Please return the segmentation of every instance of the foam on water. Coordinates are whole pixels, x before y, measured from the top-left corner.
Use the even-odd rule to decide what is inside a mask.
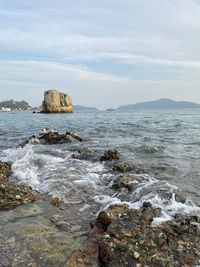
[[[152,227],[166,221],[171,220],[177,214],[188,214],[193,215],[200,216],[200,208],[195,205],[191,200],[187,200],[183,203],[176,200],[176,195],[177,187],[173,186],[168,183],[162,182],[150,176],[145,175],[146,181],[138,183],[138,186],[126,200],[122,200],[121,197],[124,193],[127,194],[126,190],[123,194],[123,190],[117,194],[110,196],[102,194],[94,197],[95,201],[103,206],[103,209],[107,209],[110,205],[121,204],[126,204],[132,209],[140,209],[144,202],[149,202],[156,208],[161,208],[161,217],[155,218],[152,223]],[[171,198],[166,198],[162,196],[162,190],[165,190]],[[159,193],[160,189],[162,189],[160,195]],[[154,192],[156,188],[157,193]]]
[[[178,213],[185,214],[191,214],[200,215],[200,208],[194,205],[193,201],[180,202],[176,200],[177,187],[146,174],[135,175],[135,181],[132,182],[133,188],[131,192],[123,189],[116,192],[112,187],[112,182],[114,178],[112,172],[101,162],[91,162],[82,160],[72,159],[71,156],[73,152],[69,150],[67,146],[53,145],[32,145],[30,144],[22,148],[13,148],[2,151],[1,155],[1,159],[5,161],[9,161],[13,162],[13,172],[12,179],[25,183],[42,192],[49,192],[50,195],[62,198],[65,203],[70,204],[83,204],[79,211],[83,212],[92,208],[91,200],[101,206],[102,210],[113,204],[126,204],[131,208],[138,209],[142,206],[144,202],[149,202],[155,207],[161,209],[161,218],[154,218],[153,225],[161,223],[164,221],[173,219],[173,216]],[[158,149],[155,146],[153,152],[162,152],[162,149]],[[50,130],[44,129],[43,133]],[[100,144],[99,140],[97,143]]]
[[[45,185],[43,179],[44,170],[56,170],[56,165],[65,161],[65,159],[39,153],[34,150],[35,146],[29,145],[23,148],[16,148],[4,150],[3,153],[2,160],[9,161],[13,162],[12,169],[13,173],[12,174],[12,179],[29,185],[33,187],[34,189],[42,191],[48,191],[48,184]]]

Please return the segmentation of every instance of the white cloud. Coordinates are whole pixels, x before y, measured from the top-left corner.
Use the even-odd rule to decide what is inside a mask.
[[[129,101],[128,93],[133,97],[133,101],[162,96],[169,96],[179,98],[191,97],[187,91],[200,96],[197,90],[200,79],[198,73],[200,66],[200,51],[199,47],[200,39],[200,3],[196,0],[103,0],[99,1],[87,0],[56,0],[31,1],[22,0],[18,1],[9,0],[0,2],[0,50],[4,52],[0,56],[1,68],[0,66],[1,88],[7,88],[8,93],[4,92],[1,97],[11,95],[15,92],[23,92],[35,103],[39,103],[43,89],[54,87],[67,88],[77,102],[90,104],[95,103],[100,106],[118,105],[120,101]]]
[[[179,80],[171,81],[143,81],[131,79],[105,74],[99,74],[81,67],[78,68],[74,66],[52,62],[22,61],[3,61],[0,67],[0,88],[6,88],[6,90],[1,90],[1,99],[9,98],[9,95],[19,100],[23,98],[28,101],[33,105],[38,105],[41,103],[44,91],[51,88],[56,88],[66,92],[73,97],[72,98],[75,104],[81,104],[91,106],[96,106],[100,108],[106,108],[110,106],[116,107],[123,104],[134,103],[147,99],[153,99],[163,97],[170,97],[176,99],[186,99],[196,101],[199,90],[200,81],[185,82]]]

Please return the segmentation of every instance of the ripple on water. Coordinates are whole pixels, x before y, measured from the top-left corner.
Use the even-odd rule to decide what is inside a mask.
[[[197,122],[199,114],[195,113],[187,118],[185,114],[174,113],[170,111],[167,113],[155,111],[147,114],[143,112],[107,114],[108,113],[88,114],[73,114],[67,117],[61,116],[50,116],[38,115],[37,120],[30,114],[23,115],[25,120],[19,120],[19,125],[15,125],[12,121],[13,133],[16,129],[18,135],[22,138],[30,136],[35,133],[36,129],[40,130],[45,127],[52,127],[61,131],[72,130],[75,132],[87,133],[91,133],[92,139],[89,144],[97,149],[102,150],[112,147],[118,147],[121,153],[127,158],[134,161],[136,159],[142,162],[148,161],[149,165],[157,166],[161,163],[165,163],[168,167],[165,172],[169,173],[172,183],[184,188],[178,180],[184,171],[189,168],[199,170],[199,165],[194,159],[190,167],[191,152],[198,162],[197,154],[192,152],[197,149],[200,129]],[[156,201],[153,200],[155,196],[160,199],[164,210],[171,216],[166,204],[169,199],[163,192],[168,190],[172,199],[172,194],[176,194],[176,189],[150,176],[136,185],[134,192],[121,192],[116,194],[109,186],[113,173],[102,163],[79,161],[71,158],[72,151],[77,149],[77,145],[68,146],[66,145],[45,146],[37,145],[24,148],[10,148],[1,152],[1,158],[4,160],[10,160],[14,162],[13,167],[13,179],[29,184],[35,188],[43,191],[47,191],[54,196],[58,195],[64,198],[67,203],[80,203],[84,207],[88,202],[92,203],[91,210],[94,203],[100,204],[102,209],[106,205],[117,201],[126,202],[133,206],[140,206],[143,201],[152,201],[156,206]],[[16,146],[16,141],[12,140],[13,134],[7,133],[5,138]],[[190,139],[194,146],[188,150],[184,145]],[[195,186],[190,191],[191,195],[195,195]],[[33,131],[29,126],[34,124]],[[3,127],[0,120],[0,129]],[[186,184],[192,182],[189,179]],[[186,123],[188,127],[183,127]],[[30,131],[26,132],[27,127]],[[195,127],[191,127],[194,123]],[[174,172],[171,170],[179,170]]]

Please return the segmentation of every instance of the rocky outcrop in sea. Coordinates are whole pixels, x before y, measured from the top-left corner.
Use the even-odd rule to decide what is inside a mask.
[[[48,129],[43,129],[38,135],[34,135],[29,138],[19,145],[19,147],[23,147],[29,144],[33,144],[31,145],[38,144],[60,144],[67,143],[82,142],[86,140],[85,138],[75,134],[68,132],[64,133],[60,133],[56,131]]]
[[[73,111],[73,107],[71,97],[64,93],[61,93],[58,91],[54,89],[53,90],[49,90],[44,92],[44,99],[42,105],[42,113],[72,113]]]

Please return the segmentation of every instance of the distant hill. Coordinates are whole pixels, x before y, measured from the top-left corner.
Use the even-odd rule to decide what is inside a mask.
[[[0,102],[0,109],[3,108],[10,108],[12,110],[27,110],[31,108],[31,106],[25,101],[24,100],[22,101],[7,100],[5,101]]]
[[[124,111],[127,110],[146,109],[175,109],[200,108],[200,104],[195,103],[186,101],[175,101],[167,98],[163,98],[158,100],[153,101],[143,102],[135,104],[126,105],[118,107],[117,111],[118,110]]]
[[[97,112],[98,110],[98,109],[93,107],[89,107],[78,105],[74,105],[73,107],[75,112]]]

